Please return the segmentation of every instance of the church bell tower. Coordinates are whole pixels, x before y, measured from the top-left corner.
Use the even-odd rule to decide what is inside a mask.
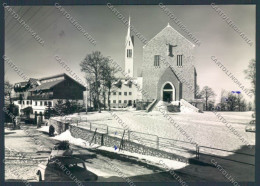
[[[128,77],[133,77],[133,72],[134,68],[133,66],[133,62],[134,50],[133,52],[134,44],[134,38],[135,37],[131,36],[130,25],[130,20],[131,18],[129,17],[128,25],[127,36],[126,34],[125,51],[125,73],[126,73],[130,76]]]

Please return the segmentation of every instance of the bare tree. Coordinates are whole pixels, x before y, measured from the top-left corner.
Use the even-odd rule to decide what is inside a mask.
[[[12,104],[12,99],[11,94],[13,89],[13,85],[8,81],[5,81],[5,82],[4,86],[5,84],[4,91],[5,100],[9,101],[10,105]]]
[[[228,92],[227,104],[228,110],[231,111],[235,111],[235,109],[237,105],[237,98],[235,94],[234,96],[234,94],[230,92],[229,94]]]
[[[248,67],[245,71],[244,69],[244,73],[246,74],[246,79],[249,79],[251,82],[253,88],[250,90],[254,93],[255,92],[256,84],[256,63],[255,59],[252,59],[249,63]]]
[[[247,110],[250,111],[253,109],[252,106],[252,102],[249,102],[247,106]]]
[[[237,97],[237,103],[238,111],[242,111],[244,109],[241,107],[244,107],[245,101],[243,98],[244,97],[240,94],[238,94]]]
[[[105,63],[106,59],[106,58],[101,55],[101,52],[97,51],[96,51],[91,54],[88,54],[85,58],[80,64],[81,68],[81,71],[85,72],[87,77],[88,78],[93,79],[94,89],[94,91],[96,98],[99,112],[101,112],[100,94],[102,89],[101,90],[102,73],[102,69]]]
[[[97,104],[98,110],[100,113],[101,111],[101,96],[103,96],[104,103],[104,107],[105,109],[106,95],[107,88],[111,89],[112,83],[114,79],[114,75],[115,71],[109,64],[109,58],[107,57],[102,56],[101,52],[97,51],[96,51],[91,54],[89,54],[85,57],[84,61],[82,61],[80,65],[81,67],[81,71],[85,72],[86,74],[87,79],[91,81],[89,84],[93,85],[93,89],[92,94],[93,92],[94,106],[96,101]]]
[[[4,89],[5,103],[9,102],[9,104],[6,104],[8,108],[9,112],[9,114],[13,115],[14,117],[15,113],[15,110],[14,112],[15,107],[13,102],[12,95],[13,86],[9,81],[5,81],[4,84]],[[15,122],[13,117],[8,117],[11,118],[13,124],[13,128],[16,129],[16,122]]]
[[[214,98],[216,95],[213,90],[213,89],[207,86],[204,86],[200,94],[201,94],[201,96],[205,99],[206,105],[206,110],[208,110],[208,102],[210,98]]]
[[[222,88],[221,92],[220,105],[219,103],[220,110],[225,111],[227,108],[227,102],[226,104],[227,98],[227,91],[223,89]]]
[[[201,99],[202,97],[199,85],[196,85],[196,89],[195,96],[196,99]]]
[[[111,110],[110,99],[111,91],[113,83],[113,82],[117,81],[117,77],[116,79],[115,75],[118,71],[118,69],[112,66],[108,63],[104,66],[103,76],[104,74],[104,86],[107,88],[108,92],[108,103],[109,111]]]
[[[251,90],[252,93],[255,93],[256,89],[256,63],[255,59],[252,59],[249,63],[248,67],[245,71],[244,69],[244,73],[246,74],[246,79],[249,79],[251,82],[253,88]],[[255,115],[256,113],[256,109],[254,109]],[[254,104],[255,102],[255,95],[254,97]]]
[[[242,99],[240,104],[241,106],[240,105],[241,111],[246,111],[247,107],[247,101],[246,103],[245,99]]]

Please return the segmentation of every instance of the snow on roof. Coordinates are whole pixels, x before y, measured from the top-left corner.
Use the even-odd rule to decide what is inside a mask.
[[[34,91],[46,90],[50,89],[61,82],[65,80],[64,79],[62,80],[58,80],[49,82],[43,83],[40,85],[29,90],[27,90],[31,92]]]

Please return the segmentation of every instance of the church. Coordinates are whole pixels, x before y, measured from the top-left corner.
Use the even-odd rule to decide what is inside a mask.
[[[165,108],[170,105],[186,106],[185,107],[195,111],[203,111],[203,103],[199,100],[196,99],[196,94],[197,76],[196,69],[194,65],[194,55],[193,53],[195,45],[183,36],[172,27],[169,24],[164,28],[143,46],[143,53],[141,77],[134,77],[134,36],[131,36],[130,23],[130,17],[128,23],[128,28],[125,43],[125,73],[128,76],[120,79],[114,83],[114,87],[111,96],[111,107],[119,107],[134,106],[139,103],[149,103],[144,106],[146,110],[150,111],[161,106]]]

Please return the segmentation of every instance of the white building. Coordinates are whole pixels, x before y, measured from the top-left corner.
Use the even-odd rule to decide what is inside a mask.
[[[125,72],[127,75],[127,77],[123,77],[113,84],[114,85],[112,89],[110,97],[111,103],[111,107],[118,107],[135,106],[137,100],[141,100],[142,98],[142,94],[140,90],[142,89],[142,77],[134,77],[134,47],[134,36],[131,36],[130,27],[130,18],[129,16],[129,21],[126,38],[125,41]],[[133,80],[129,81],[129,76]]]

